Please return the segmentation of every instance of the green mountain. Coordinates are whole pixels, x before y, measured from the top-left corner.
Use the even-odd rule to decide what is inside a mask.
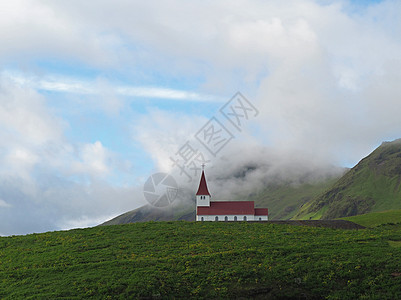
[[[294,215],[294,219],[331,219],[364,214],[370,212],[377,212],[389,210],[401,209],[401,138],[392,142],[385,142],[368,156],[362,160],[342,177],[330,188],[319,196],[304,205],[297,214]]]
[[[262,192],[255,195],[250,196],[248,200],[254,200],[256,207],[267,207],[269,210],[269,219],[274,220],[287,220],[292,218],[295,214],[299,212],[300,207],[309,201],[310,201],[322,193],[334,184],[338,180],[339,176],[335,176],[316,181],[307,183],[299,184],[286,183],[267,186]]]
[[[332,219],[369,213],[401,209],[401,138],[392,142],[385,142],[368,156],[360,161],[356,166],[348,171],[341,177],[339,172],[333,172],[331,176],[324,176],[319,180],[302,180],[303,177],[310,178],[306,174],[301,175],[297,185],[292,182],[284,182],[268,185],[257,193],[250,194],[244,199],[255,201],[255,207],[269,207],[269,216],[271,220],[304,219]],[[146,221],[195,220],[195,207],[194,198],[186,204],[180,204],[166,210],[145,206],[126,213],[104,223],[103,225],[121,224]]]
[[[272,184],[266,187],[259,192],[250,195],[245,199],[254,201],[256,207],[265,207],[269,208],[269,218],[272,220],[285,220],[289,219],[295,215],[303,204],[311,200],[323,192],[333,184],[341,175],[331,175],[317,181],[308,180],[307,183],[298,184],[290,183]],[[156,221],[175,221],[180,220],[191,221],[195,221],[195,200],[191,199],[194,201],[176,204],[172,207],[164,208],[158,208],[147,205],[125,213],[105,222],[100,225],[113,225],[133,223],[137,222]],[[336,174],[340,174],[338,171]]]

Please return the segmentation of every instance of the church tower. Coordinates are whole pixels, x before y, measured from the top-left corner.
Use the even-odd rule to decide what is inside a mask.
[[[210,200],[211,196],[209,192],[207,187],[206,180],[203,168],[202,167],[202,172],[199,186],[198,190],[196,194],[196,203],[197,207],[210,207]]]

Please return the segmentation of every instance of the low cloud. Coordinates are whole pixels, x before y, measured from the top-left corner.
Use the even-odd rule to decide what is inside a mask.
[[[43,174],[33,182],[34,190],[27,189],[23,185],[32,184],[17,178],[1,178],[0,188],[2,197],[7,200],[8,206],[0,205],[0,225],[3,234],[22,234],[72,228],[76,226],[81,227],[95,226],[116,215],[132,209],[132,208],[146,203],[143,199],[141,203],[141,190],[130,187],[124,188],[120,187],[116,188],[104,181],[99,181],[87,183],[75,183],[71,180],[63,179],[52,174]]]
[[[236,198],[244,198],[261,191],[271,185],[284,184],[298,185],[306,183],[315,183],[327,179],[339,176],[344,173],[344,168],[332,164],[323,157],[307,151],[303,152],[297,149],[269,147],[261,144],[258,139],[254,139],[245,133],[251,129],[245,127],[215,156],[211,155],[193,136],[208,119],[192,117],[188,119],[178,118],[174,115],[158,111],[153,111],[150,118],[140,122],[141,127],[136,129],[143,134],[136,136],[154,159],[160,171],[167,172],[173,175],[180,188],[180,198],[183,203],[189,204],[193,201],[195,192],[198,187],[201,171],[201,162],[186,168],[184,172],[181,168],[183,164],[183,157],[176,155],[181,147],[188,141],[195,151],[203,153],[207,161],[205,167],[210,191],[215,199],[226,200]],[[180,163],[175,164],[172,159],[181,159]]]

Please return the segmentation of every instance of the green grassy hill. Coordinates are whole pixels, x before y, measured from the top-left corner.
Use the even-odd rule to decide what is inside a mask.
[[[120,299],[202,298],[287,299],[401,299],[401,250],[398,246],[401,242],[401,225],[383,226],[372,229],[354,230],[345,230],[300,226],[278,225],[265,223],[183,222],[149,222],[110,226],[0,238],[0,299],[54,299],[58,298],[75,299],[85,298]]]
[[[330,219],[356,215],[372,212],[378,212],[388,210],[401,209],[401,139],[390,142],[385,142],[367,157],[362,160],[353,168],[340,179],[329,189],[319,196],[304,205],[299,213],[297,213],[293,218],[308,219]]]
[[[393,224],[397,223],[401,223],[401,210],[392,210],[388,211],[378,212],[365,214],[349,217],[345,217],[340,219],[348,220],[366,227],[373,227],[380,226],[380,225],[392,223]]]

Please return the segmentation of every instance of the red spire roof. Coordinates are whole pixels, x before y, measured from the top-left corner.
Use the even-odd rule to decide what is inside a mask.
[[[203,169],[200,182],[198,190],[196,194],[197,195],[209,195],[210,197],[210,194],[208,190],[204,173]]]

